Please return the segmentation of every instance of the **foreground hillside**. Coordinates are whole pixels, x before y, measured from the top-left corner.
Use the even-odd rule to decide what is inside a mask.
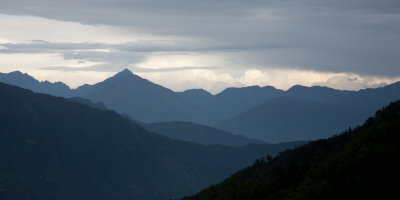
[[[338,136],[313,142],[295,149],[282,152],[274,158],[268,156],[266,160],[259,160],[250,167],[244,169],[231,176],[220,184],[212,186],[191,197],[184,198],[184,200],[205,199],[231,200],[238,199],[249,199],[253,200],[262,199],[400,199],[399,189],[400,167],[400,100],[380,111],[376,112],[375,118],[369,118],[363,126],[345,132]]]
[[[235,171],[253,162],[256,158],[269,153],[273,154],[296,145],[296,143],[273,145],[249,145],[239,148],[233,148],[216,145],[207,146],[174,140],[150,132],[112,111],[96,109],[86,105],[65,99],[42,94],[37,94],[25,89],[0,83],[0,199],[96,199],[112,199],[116,200],[125,199],[145,200],[176,198],[195,192],[210,184],[218,182]]]

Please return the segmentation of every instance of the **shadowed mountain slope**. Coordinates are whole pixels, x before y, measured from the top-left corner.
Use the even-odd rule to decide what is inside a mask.
[[[156,133],[169,137],[169,138],[198,143],[206,145],[215,144],[219,144],[229,146],[243,146],[247,144],[260,144],[265,143],[259,140],[245,137],[240,135],[234,135],[228,132],[220,130],[210,127],[189,122],[161,122],[159,123],[152,123],[144,125],[145,128],[150,131]]]
[[[43,94],[37,94],[25,89],[0,83],[0,199],[138,199],[162,199],[175,198],[195,192],[207,185],[220,181],[231,173],[251,163],[256,158],[268,153],[272,154],[301,143],[289,143],[277,145],[249,145],[239,148],[233,148],[217,145],[205,146],[193,143],[183,142],[148,132],[143,128],[133,123],[128,119],[112,111],[96,109],[86,105],[61,98]]]
[[[250,199],[254,200],[277,199],[297,199],[301,200],[324,199],[400,199],[400,194],[398,189],[400,174],[400,100],[377,112],[375,118],[369,118],[364,125],[353,130],[349,130],[337,136],[312,142],[292,150],[281,152],[278,157],[257,160],[254,164],[232,175],[221,183],[207,188],[191,197],[183,198],[183,200],[233,200]]]
[[[126,69],[112,77],[94,85],[84,85],[76,89],[75,94],[93,101],[99,101],[104,103],[109,108],[121,113],[125,113],[135,119],[146,122],[173,121],[179,120],[182,121],[196,121],[204,123],[210,123],[209,117],[204,113],[193,105],[183,99],[173,91],[153,83],[134,74],[127,69]]]
[[[87,105],[94,108],[102,110],[107,110],[107,107],[101,102],[97,102],[95,103],[90,100],[80,97],[72,97],[67,99],[69,99],[69,100],[77,102],[82,104]]]

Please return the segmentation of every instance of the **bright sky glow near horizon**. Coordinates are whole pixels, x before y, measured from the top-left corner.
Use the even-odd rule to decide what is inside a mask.
[[[5,73],[17,70],[27,73],[40,80],[62,81],[74,88],[85,83],[92,84],[101,81],[126,68],[151,81],[177,91],[195,88],[203,88],[213,93],[217,93],[227,87],[240,87],[254,85],[271,85],[280,89],[287,89],[296,84],[308,86],[321,85],[339,89],[355,90],[389,84],[400,80],[400,0],[356,0],[338,1],[312,0],[280,1],[274,0],[234,1],[135,0],[96,0],[39,0],[35,1],[21,0],[1,0],[0,13],[0,72]]]

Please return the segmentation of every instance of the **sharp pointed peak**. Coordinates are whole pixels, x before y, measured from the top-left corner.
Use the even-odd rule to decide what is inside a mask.
[[[127,68],[125,68],[125,69],[115,74],[113,77],[125,78],[138,77],[137,75],[136,75],[131,71]]]
[[[122,75],[133,75],[133,73],[127,68],[124,69],[118,73],[116,74],[119,75],[117,74]]]
[[[146,80],[130,71],[128,68],[125,68],[125,69],[117,73],[113,76],[108,79],[113,80],[135,80],[139,81],[137,80],[143,81],[141,80]]]
[[[127,69],[129,68],[123,68],[125,69],[120,72],[128,73],[132,73],[131,70]]]

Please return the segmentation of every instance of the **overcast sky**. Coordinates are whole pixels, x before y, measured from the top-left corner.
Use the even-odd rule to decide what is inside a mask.
[[[15,0],[0,0],[0,72],[8,72],[18,70],[28,73],[40,80],[62,81],[73,87],[86,83],[96,83],[126,68],[147,79],[177,91],[193,88],[203,88],[215,93],[232,86],[238,87],[252,85],[271,85],[281,89],[286,89],[295,84],[308,85],[323,85],[340,89],[354,90],[385,85],[400,80],[400,0],[295,0],[291,1],[273,0],[248,1],[238,0],[205,0],[199,1],[177,0]]]

